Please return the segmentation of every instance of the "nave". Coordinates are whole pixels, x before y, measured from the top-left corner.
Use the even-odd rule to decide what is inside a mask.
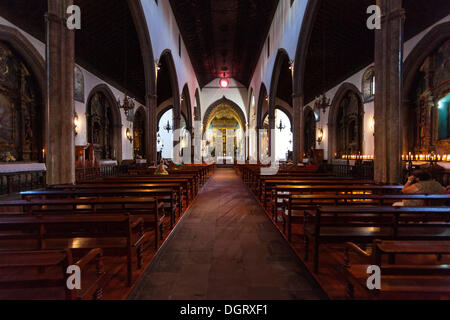
[[[145,273],[128,299],[173,300],[287,300],[320,299],[326,297],[284,239],[266,216],[263,210],[233,169],[217,169],[193,204],[167,244]]]

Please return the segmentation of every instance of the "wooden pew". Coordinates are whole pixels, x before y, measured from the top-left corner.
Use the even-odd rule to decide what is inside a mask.
[[[154,175],[153,172],[155,170],[147,170],[143,171],[141,170],[139,171],[132,171],[133,174],[129,176],[125,176],[128,179],[144,179],[155,178],[171,180],[172,179],[188,179],[192,187],[192,194],[196,195],[200,188],[200,178],[198,173],[193,174],[191,173],[177,172],[169,171],[169,175]],[[120,176],[119,176],[115,178],[120,178],[124,176]]]
[[[328,179],[324,180],[320,179],[298,179],[280,180],[266,180],[263,186],[262,200],[265,207],[267,210],[267,194],[274,195],[274,191],[280,191],[278,190],[286,186],[294,186],[292,187],[301,186],[330,186],[334,185],[339,186],[345,185],[346,186],[360,185],[364,186],[371,185],[376,185],[373,181],[362,180],[348,179]],[[288,188],[287,190],[279,190],[282,192],[292,192],[291,190],[298,191],[297,187],[292,189]],[[273,197],[269,200],[273,203],[274,199]]]
[[[450,267],[446,265],[434,264],[422,264],[395,265],[391,260],[387,265],[383,264],[383,255],[387,255],[390,257],[398,255],[436,255],[439,257],[445,254],[450,254],[450,241],[384,241],[377,239],[373,241],[372,254],[365,251],[353,243],[346,243],[345,263],[343,271],[347,281],[346,292],[347,298],[351,299],[355,299],[355,287],[363,294],[365,299],[403,299],[407,298],[422,299],[425,297],[428,299],[438,299],[450,295]],[[381,290],[369,290],[367,287],[367,279],[370,275],[366,272],[369,265],[375,265],[381,268]],[[358,256],[370,264],[357,264],[353,266],[350,264],[349,251],[356,252]]]
[[[60,288],[64,291],[66,300],[74,300],[91,299],[98,300],[102,299],[103,291],[103,278],[105,274],[102,261],[103,253],[103,249],[97,248],[91,250],[78,261],[73,259],[72,250],[52,250],[30,251],[0,251],[0,271],[3,277],[0,281],[0,289],[5,290],[17,289],[48,288]],[[81,290],[69,290],[67,286],[67,282],[69,274],[66,273],[68,267],[74,265],[80,268],[82,277]],[[31,275],[21,276],[21,279],[8,278],[8,271],[19,271],[37,270],[41,273],[39,277]],[[89,264],[95,264],[96,270],[94,279],[90,279],[86,276],[88,272],[87,268]],[[57,269],[62,273],[49,275],[45,279],[42,275],[48,268]],[[14,298],[10,296],[7,298]]]
[[[288,240],[291,241],[292,235],[292,225],[296,223],[300,224],[304,224],[304,212],[307,211],[311,214],[315,212],[319,206],[375,206],[392,206],[393,203],[405,200],[423,200],[425,206],[430,206],[434,205],[436,201],[441,201],[450,200],[450,195],[410,195],[400,194],[390,195],[358,195],[346,194],[342,195],[330,194],[309,194],[305,195],[294,195],[290,197],[287,204],[287,209],[283,217],[283,232],[285,232],[287,227]],[[300,215],[295,215],[294,211],[300,211]]]
[[[324,243],[343,243],[347,242],[364,243],[371,243],[374,239],[391,240],[450,240],[450,207],[378,207],[356,206],[324,206],[318,208],[315,215],[305,212],[304,232],[305,236],[305,261],[309,256],[309,244],[311,240],[314,244],[314,272],[318,273],[319,259],[319,244]]]
[[[272,211],[273,219],[277,219],[278,215],[278,210],[280,207],[284,209],[287,201],[289,201],[289,197],[297,195],[312,194],[326,194],[341,195],[348,194],[371,195],[376,195],[399,194],[403,187],[390,185],[356,184],[351,183],[347,184],[338,185],[331,183],[333,184],[305,185],[277,185],[273,188],[272,195]]]
[[[90,184],[64,185],[54,185],[47,188],[49,190],[75,190],[94,189],[92,188],[101,189],[106,189],[110,190],[114,189],[118,190],[139,189],[143,189],[145,190],[150,189],[152,190],[157,189],[157,190],[161,189],[165,190],[168,189],[172,189],[176,193],[177,203],[180,215],[183,211],[183,194],[184,196],[182,184],[178,183],[110,183],[106,184],[102,183],[92,183]],[[188,202],[186,198],[186,205]]]
[[[23,212],[32,215],[66,214],[70,215],[83,213],[88,215],[101,214],[116,214],[120,215],[127,214],[134,216],[142,217],[144,221],[144,226],[147,231],[151,229],[155,231],[155,249],[159,249],[159,240],[163,238],[164,224],[165,215],[160,208],[160,204],[156,198],[150,197],[129,197],[123,198],[118,197],[114,198],[90,198],[68,199],[45,199],[0,201],[0,207],[18,208]]]
[[[180,184],[185,192],[185,195],[189,205],[197,194],[195,186],[192,179],[188,178],[179,177],[171,176],[117,176],[119,177],[105,178],[102,180],[88,181],[84,183],[87,184],[137,184],[149,184],[172,183],[176,183]]]
[[[132,263],[133,249],[136,250],[138,268],[142,268],[142,255],[144,242],[146,238],[144,231],[144,220],[140,218],[132,218],[126,214],[118,215],[81,214],[63,215],[59,214],[38,216],[14,215],[8,217],[3,215],[0,220],[0,244],[7,246],[6,251],[50,250],[54,249],[58,250],[65,249],[82,250],[99,248],[103,249],[105,253],[127,257],[127,277],[128,287],[132,284],[133,273]]]
[[[326,175],[291,176],[277,176],[261,177],[258,180],[258,185],[255,192],[259,194],[259,199],[262,199],[263,193],[270,194],[273,187],[277,185],[285,185],[308,184],[306,181],[313,181],[314,183],[317,181],[336,181],[336,185],[342,182],[346,184],[346,181],[357,181],[363,184],[374,184],[373,181],[362,180],[358,180],[353,178],[343,177],[338,177]]]
[[[90,189],[85,188],[65,189],[57,189],[34,191],[21,192],[22,199],[26,200],[39,199],[55,199],[68,198],[75,199],[85,197],[95,198],[114,197],[118,198],[127,197],[156,197],[170,215],[171,229],[173,228],[176,218],[176,212],[178,201],[176,192],[172,189],[134,189],[124,188],[116,189],[118,188],[108,189],[100,188],[95,185],[91,185]],[[179,215],[181,215],[182,207],[179,205]]]

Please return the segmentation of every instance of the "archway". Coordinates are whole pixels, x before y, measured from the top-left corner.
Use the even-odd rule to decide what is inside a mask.
[[[253,161],[257,161],[258,156],[257,155],[258,150],[257,145],[257,119],[256,100],[252,89],[249,96],[250,98],[249,102],[248,125],[249,130],[248,135],[248,146],[247,148],[248,152],[247,159]]]
[[[447,154],[450,148],[448,104],[447,100],[450,92],[450,74],[449,70],[450,42],[450,21],[435,26],[417,45],[405,61],[403,77],[404,83],[403,90],[402,125],[403,129],[402,146],[403,153],[411,152]]]
[[[330,111],[328,124],[329,132],[328,159],[330,160],[345,154],[357,154],[362,152],[363,142],[363,123],[364,113],[362,96],[358,89],[352,84],[344,82],[338,90],[332,102]]]
[[[228,158],[226,160],[245,159],[245,141],[246,123],[247,125],[245,114],[239,106],[230,100],[229,100],[224,97],[212,104],[207,110],[204,116],[203,123],[203,134],[205,142],[205,146],[202,146],[204,156],[216,156],[219,162],[223,158]],[[214,148],[220,144],[222,148],[222,154],[218,154]],[[234,141],[234,147],[230,148],[230,141]]]
[[[139,1],[127,0],[129,8],[135,26],[139,41],[141,51],[143,67],[144,67],[146,93],[147,97],[151,97],[157,94],[156,85],[156,74],[152,44],[149,32],[147,21],[141,2]],[[144,140],[145,138],[145,144],[146,156],[148,160],[152,161],[156,160],[156,147],[154,142],[157,132],[155,114],[155,110],[152,108],[157,108],[157,106],[151,105],[151,101],[147,98],[146,101],[146,105],[149,111],[147,115]]]
[[[43,60],[29,42],[15,29],[1,26],[0,31],[0,161],[9,161],[13,160],[24,161],[44,161],[43,149],[44,125],[44,109],[43,90],[44,86],[42,74],[35,72],[43,72]]]
[[[147,136],[146,132],[147,128],[146,121],[147,123],[147,116],[144,108],[140,107],[135,114],[134,119],[133,125],[134,137],[133,143],[134,153],[134,159],[140,158],[145,159],[147,154],[146,149],[147,144],[146,142]]]
[[[87,99],[87,113],[88,143],[92,143],[94,147],[96,159],[101,162],[103,160],[116,160],[120,163],[122,160],[122,126],[119,108],[113,94],[107,85],[102,84],[97,86],[92,90]]]
[[[275,114],[275,137],[274,141],[275,145],[275,160],[280,161],[292,160],[293,143],[292,124],[291,118],[289,116],[282,108],[276,107],[274,112]],[[264,123],[263,127],[268,130],[269,126],[269,114],[267,113],[264,119]],[[268,148],[268,141],[262,141],[263,150]]]
[[[158,115],[157,150],[160,158],[170,160],[174,159],[174,116],[174,110],[173,106],[170,106],[161,111]],[[187,148],[189,141],[188,143],[187,123],[186,118],[183,113],[180,116],[180,143],[182,148]],[[181,153],[182,149],[179,152]]]
[[[316,117],[313,110],[309,107],[306,107],[304,111],[304,153],[307,154],[312,150],[314,150],[316,146]]]

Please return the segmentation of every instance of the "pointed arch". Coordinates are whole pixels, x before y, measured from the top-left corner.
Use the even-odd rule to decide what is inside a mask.
[[[113,142],[112,140],[113,151],[116,155],[116,160],[120,163],[122,160],[122,120],[120,111],[119,106],[109,86],[105,84],[99,84],[91,90],[86,101],[87,105],[88,124],[89,122],[90,111],[91,105],[91,101],[95,94],[100,93],[104,95],[109,105],[110,105],[113,124]],[[88,136],[89,138],[89,131]]]
[[[329,133],[328,136],[328,158],[330,162],[334,157],[335,152],[336,154],[337,148],[337,136],[338,138],[337,129],[338,129],[336,124],[338,119],[338,115],[341,102],[344,98],[349,92],[353,93],[357,98],[360,108],[362,108],[361,115],[363,120],[364,114],[364,100],[362,95],[358,88],[354,85],[350,83],[346,82],[341,85],[335,95],[331,104],[330,111],[329,109],[328,128]],[[360,127],[361,132],[364,132],[364,122],[361,120]],[[362,135],[361,137],[361,145],[362,143]]]
[[[263,123],[264,119],[263,117],[263,113],[268,112],[268,96],[266,87],[264,83],[262,83],[261,86],[259,93],[257,109],[257,128],[259,129],[263,127]]]
[[[235,113],[239,116],[242,126],[243,124],[243,128],[242,128],[245,133],[246,129],[246,117],[240,106],[238,105],[234,102],[228,99],[224,96],[224,97],[218,100],[217,101],[210,105],[205,114],[203,120],[203,133],[205,132],[208,124],[211,119],[210,119],[214,112],[216,108],[220,105],[225,104],[232,108]]]

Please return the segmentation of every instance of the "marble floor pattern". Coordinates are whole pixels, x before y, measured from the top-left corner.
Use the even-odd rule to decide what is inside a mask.
[[[173,237],[154,262],[150,265],[128,299],[147,300],[288,300],[319,299],[323,298],[322,292],[312,279],[308,272],[276,229],[233,169],[217,169],[204,188],[177,229]]]

